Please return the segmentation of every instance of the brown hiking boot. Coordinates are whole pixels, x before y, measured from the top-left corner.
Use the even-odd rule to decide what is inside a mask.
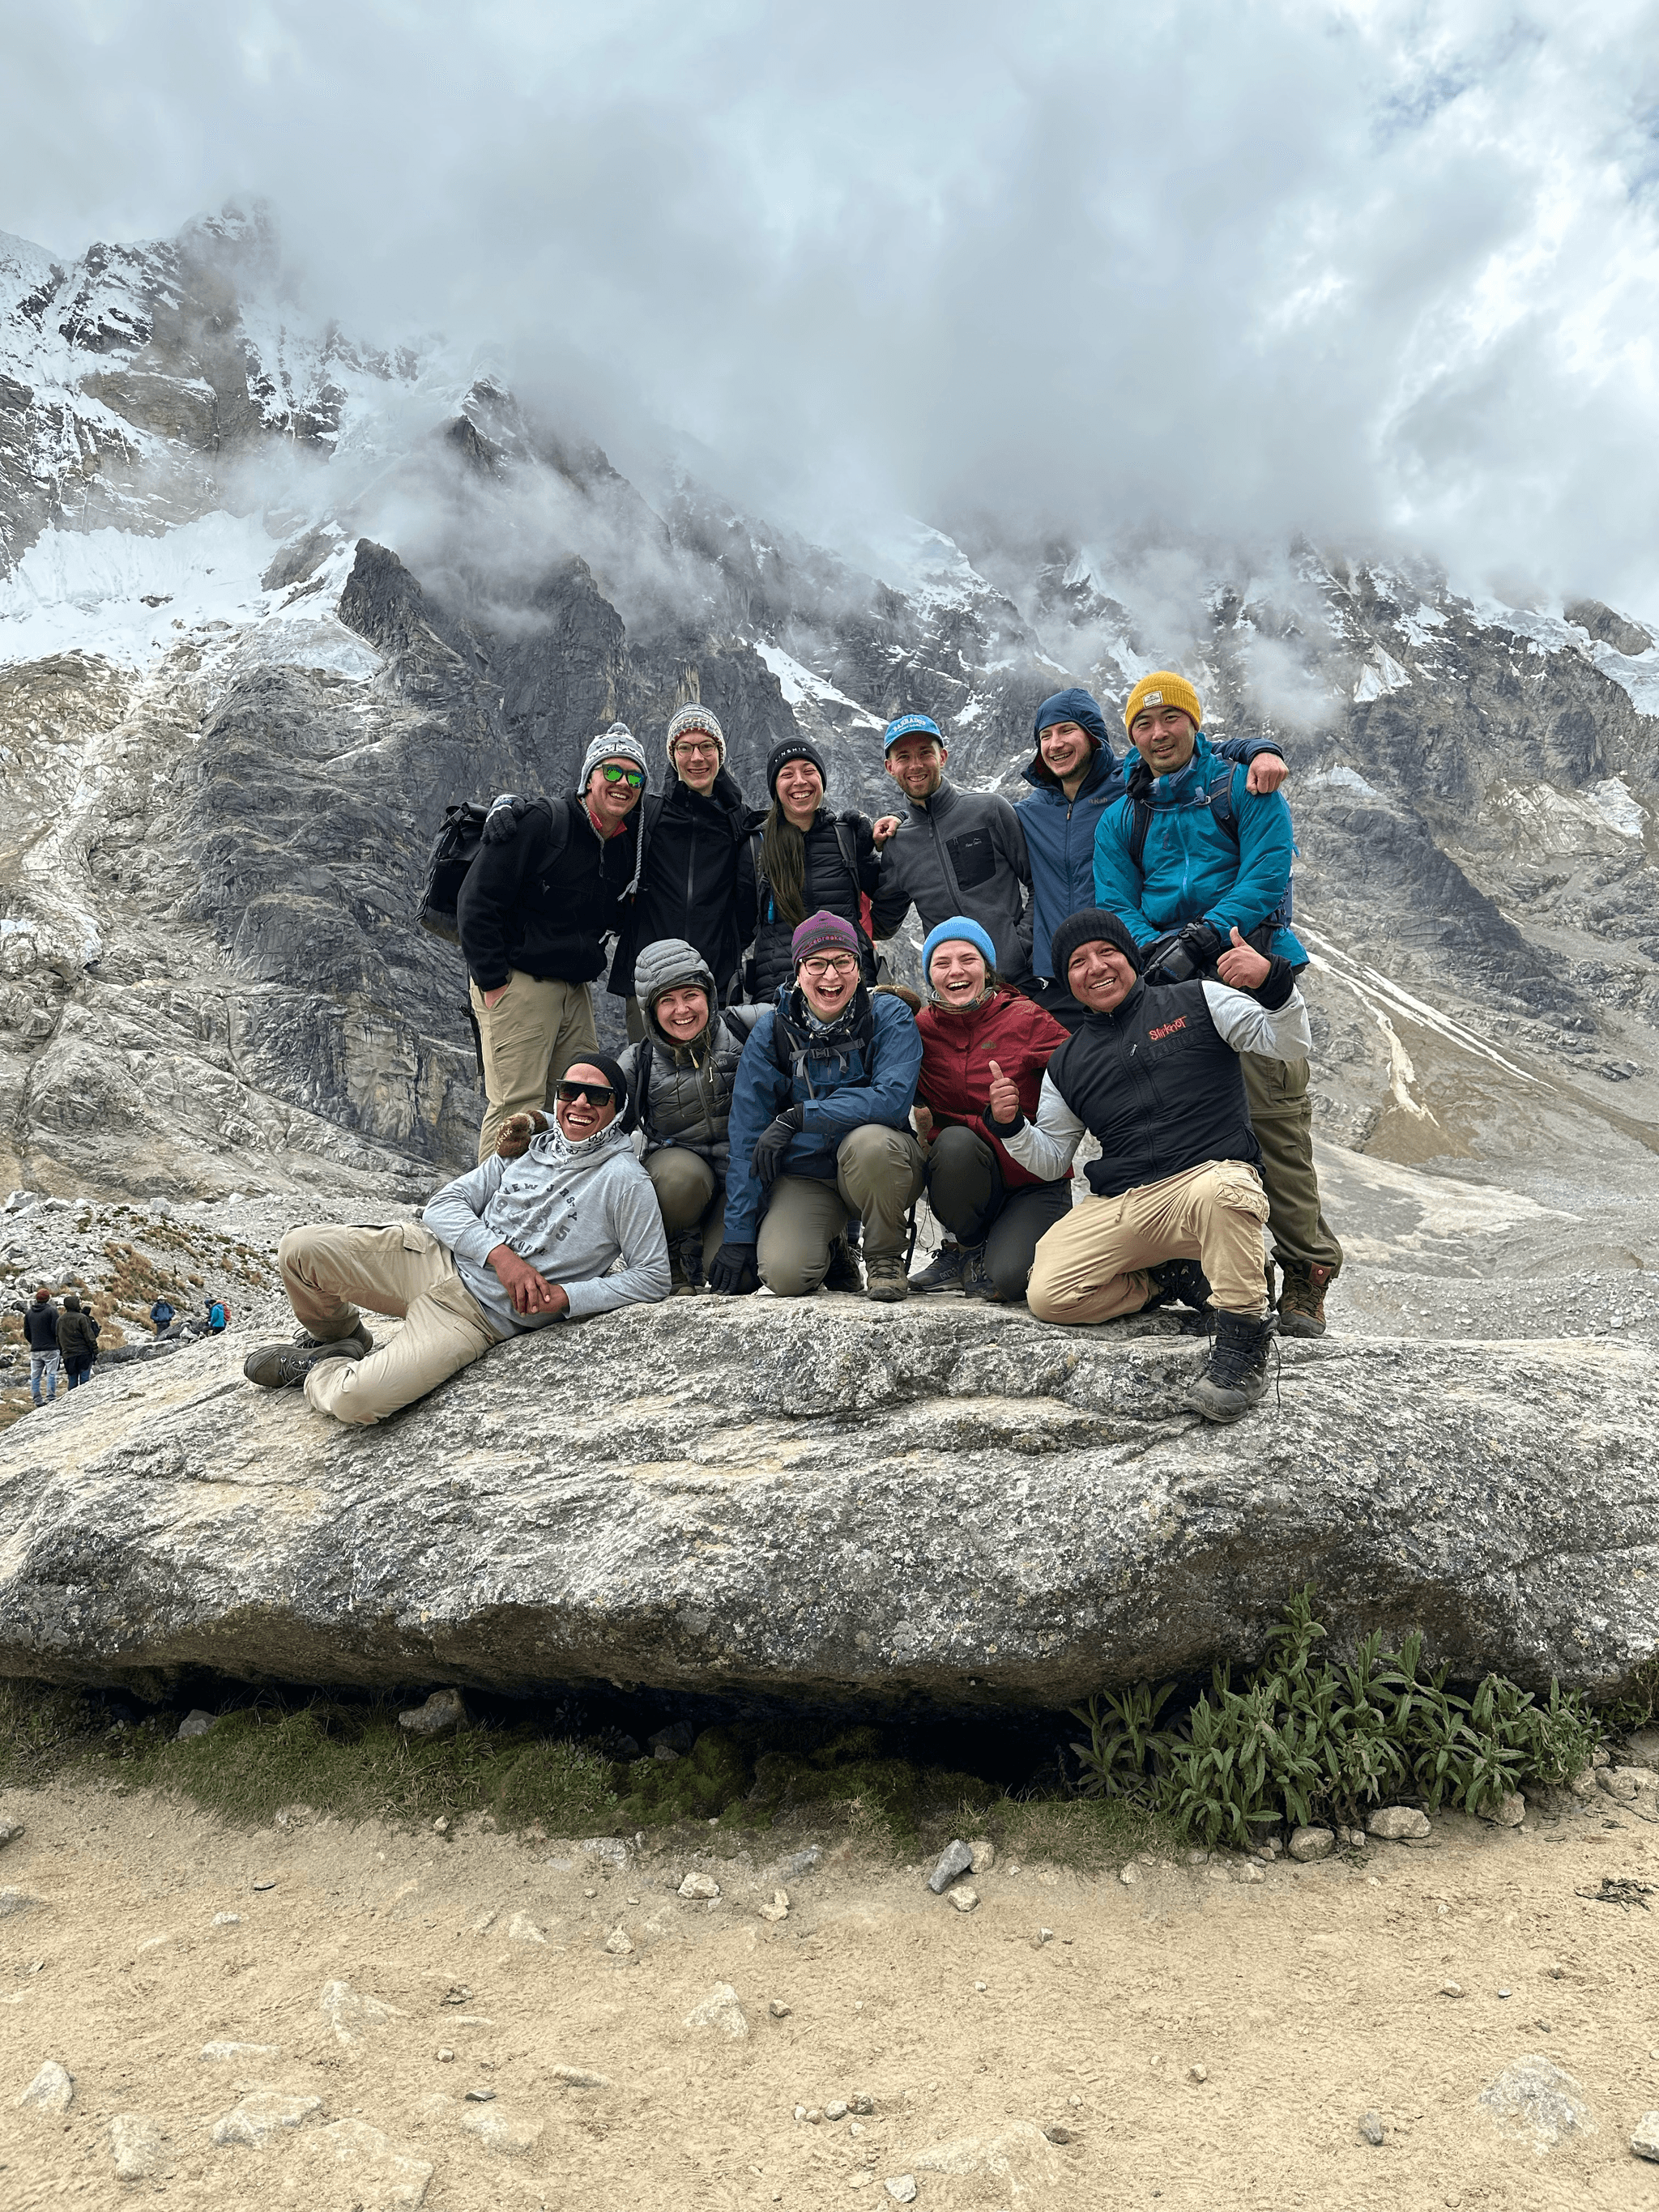
[[[866,1261],[866,1297],[873,1302],[900,1303],[908,1297],[909,1284],[902,1256],[897,1254],[868,1257]]]
[[[703,1282],[701,1245],[689,1247],[684,1238],[671,1241],[668,1248],[671,1264],[671,1297],[695,1295],[700,1293]]]
[[[1336,1272],[1328,1267],[1314,1266],[1306,1272],[1283,1269],[1279,1309],[1280,1334],[1290,1337],[1316,1338],[1326,1333],[1325,1293]]]

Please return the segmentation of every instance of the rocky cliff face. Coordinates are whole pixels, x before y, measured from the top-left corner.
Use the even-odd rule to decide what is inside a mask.
[[[1290,548],[1268,578],[1190,568],[1182,593],[1077,549],[914,531],[863,568],[740,514],[690,480],[634,487],[592,447],[528,420],[504,386],[433,349],[374,353],[284,304],[277,244],[259,222],[228,215],[144,247],[99,247],[70,267],[0,240],[0,736],[9,805],[0,838],[0,1179],[141,1194],[325,1188],[414,1195],[467,1157],[478,1108],[459,957],[412,926],[426,846],[450,798],[567,783],[592,732],[620,714],[656,749],[669,714],[690,696],[714,705],[751,794],[771,744],[800,729],[827,750],[836,798],[872,811],[885,801],[878,732],[891,712],[922,708],[951,732],[953,775],[1017,793],[1035,703],[1069,680],[1088,683],[1111,708],[1141,668],[1178,656],[1228,732],[1273,729],[1292,758],[1324,1131],[1346,1145],[1403,1160],[1571,1153],[1603,1182],[1644,1167],[1659,1089],[1658,648],[1632,617],[1588,603],[1540,611],[1469,602],[1437,577]]]

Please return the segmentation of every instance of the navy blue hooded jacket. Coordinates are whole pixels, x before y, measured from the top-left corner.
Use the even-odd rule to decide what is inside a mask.
[[[1075,687],[1048,697],[1037,710],[1033,724],[1034,759],[1021,773],[1033,792],[1018,805],[1031,866],[1033,922],[1032,971],[1040,977],[1052,976],[1051,938],[1067,916],[1096,904],[1094,858],[1097,833],[1105,810],[1125,795],[1125,764],[1115,753],[1099,705],[1087,690]],[[1095,741],[1097,751],[1077,796],[1070,801],[1041,755],[1042,731],[1066,720],[1074,721]],[[1259,752],[1282,753],[1278,743],[1267,739],[1227,740],[1213,745],[1223,757],[1248,763]]]

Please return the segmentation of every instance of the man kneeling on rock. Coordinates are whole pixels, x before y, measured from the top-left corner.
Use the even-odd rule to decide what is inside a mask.
[[[1085,1172],[1094,1195],[1077,1205],[1037,1243],[1028,1294],[1029,1310],[1041,1321],[1073,1324],[1106,1322],[1173,1297],[1201,1310],[1213,1299],[1218,1332],[1206,1371],[1187,1395],[1187,1405],[1213,1421],[1235,1421],[1261,1398],[1274,1317],[1267,1300],[1261,1230],[1268,1214],[1238,1055],[1248,1051],[1287,1060],[1306,1054],[1311,1043],[1306,1010],[1285,958],[1264,957],[1238,937],[1219,959],[1221,981],[1193,980],[1150,992],[1140,979],[1140,948],[1117,915],[1097,908],[1071,915],[1054,935],[1054,973],[1087,1012],[1079,1030],[1054,1053],[1044,1076],[1035,1123],[1025,1121],[1012,1080],[993,1084],[985,1120],[1010,1154],[1030,1172],[1052,1178],[1066,1172],[1085,1128],[1103,1148]]]
[[[280,1242],[277,1256],[284,1288],[305,1333],[298,1342],[263,1346],[244,1364],[247,1379],[265,1389],[301,1383],[313,1407],[346,1422],[370,1425],[421,1397],[498,1342],[562,1318],[578,1319],[667,1296],[671,1275],[661,1218],[651,1182],[632,1150],[623,1073],[605,1054],[591,1052],[571,1065],[556,1087],[554,1124],[513,1162],[495,1156],[441,1189],[426,1206],[422,1221],[376,1228],[320,1224],[292,1230]],[[403,1328],[377,1352],[357,1308],[403,1318]]]

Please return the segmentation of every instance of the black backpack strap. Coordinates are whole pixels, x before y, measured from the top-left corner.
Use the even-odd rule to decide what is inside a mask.
[[[628,1106],[629,1127],[644,1129],[646,1111],[648,1103],[653,1041],[647,1032],[635,1045],[635,1060]]]
[[[852,825],[838,817],[835,824],[836,840],[844,867],[854,880],[855,892],[858,887],[858,855],[856,842]]]
[[[1132,864],[1138,872],[1143,872],[1143,856],[1152,817],[1152,810],[1146,801],[1138,796],[1131,796],[1132,820],[1128,846],[1128,854]]]
[[[1230,763],[1225,765],[1224,772],[1213,780],[1208,788],[1206,797],[1212,818],[1237,848],[1241,842],[1232,793],[1233,776],[1237,764]]]

